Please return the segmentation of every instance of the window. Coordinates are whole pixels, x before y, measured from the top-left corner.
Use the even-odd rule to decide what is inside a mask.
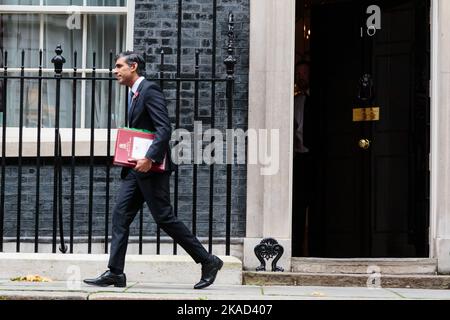
[[[73,52],[77,52],[76,66],[78,76],[92,76],[93,51],[96,53],[96,76],[107,76],[109,72],[109,56],[125,49],[132,49],[134,4],[134,0],[2,0],[0,7],[0,47],[1,55],[8,51],[8,75],[19,75],[23,50],[25,55],[24,63],[26,75],[36,76],[38,72],[40,49],[43,54],[43,76],[53,76],[54,70],[51,60],[55,55],[55,47],[61,44],[66,61],[63,72],[70,77],[73,73],[74,59]],[[95,128],[107,128],[108,81],[96,81],[96,95],[92,97],[92,81],[77,81],[76,128],[91,128],[91,98],[95,98]],[[36,128],[38,116],[38,80],[24,80],[24,128]],[[56,86],[55,80],[42,80],[42,120],[41,127],[48,128],[54,127],[55,118]],[[20,80],[15,79],[7,81],[7,127],[19,127],[20,93]],[[65,128],[72,128],[72,108],[73,80],[63,80],[61,84],[60,127]],[[120,89],[114,80],[111,96],[112,102],[112,128],[124,124],[125,91]]]

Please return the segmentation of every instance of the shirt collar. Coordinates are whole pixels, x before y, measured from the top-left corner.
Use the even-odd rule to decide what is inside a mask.
[[[133,93],[137,93],[136,92],[140,84],[145,78],[142,76],[138,78],[135,82],[131,88],[131,90]]]

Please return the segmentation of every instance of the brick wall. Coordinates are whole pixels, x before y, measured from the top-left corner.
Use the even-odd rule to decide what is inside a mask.
[[[171,78],[175,77],[177,68],[177,48],[178,0],[136,0],[134,51],[146,52],[147,62],[146,69],[148,77],[155,78],[160,70],[160,56],[161,48],[165,53],[165,67],[166,77]],[[233,127],[247,130],[249,43],[249,0],[218,0],[217,15],[217,40],[216,77],[224,78],[226,73],[223,61],[226,57],[227,35],[228,28],[227,17],[230,10],[235,14],[236,54],[237,61],[236,70],[235,103],[233,111]],[[182,76],[192,76],[194,71],[194,61],[195,50],[200,49],[200,77],[210,78],[212,69],[212,0],[183,0],[183,7],[181,69]],[[21,236],[34,237],[36,170],[33,160],[27,160],[23,168],[22,189],[22,211]],[[76,170],[75,215],[75,236],[87,236],[89,176],[89,169],[87,160],[78,159]],[[232,236],[241,237],[245,235],[246,183],[246,165],[234,165],[233,170],[232,195]],[[94,174],[93,236],[104,236],[106,196],[106,171],[103,159],[97,159]],[[41,169],[40,229],[43,236],[51,236],[53,211],[53,166],[49,159]],[[220,237],[225,235],[226,174],[226,165],[215,165],[214,170],[214,236]],[[5,237],[15,237],[17,222],[17,166],[12,162],[6,169],[6,201],[4,231]],[[210,166],[200,164],[198,168],[197,229],[198,236],[208,236],[209,191],[209,178]],[[182,165],[179,169],[178,216],[191,228],[192,216],[192,165]],[[186,82],[181,86],[180,117],[180,126],[192,131],[194,120],[194,84]],[[211,126],[211,84],[206,82],[199,85],[199,113],[204,131]],[[216,97],[215,128],[225,131],[227,118],[224,84],[216,84]],[[63,169],[65,230],[68,230],[70,203],[70,168],[66,164]],[[175,124],[176,92],[176,83],[165,83],[164,88],[172,121]],[[114,205],[114,200],[120,184],[119,168],[114,168],[111,172],[110,214]],[[155,235],[156,228],[146,208],[144,214],[144,235]],[[138,235],[138,218],[131,227],[131,235]],[[172,178],[172,192],[174,186]]]

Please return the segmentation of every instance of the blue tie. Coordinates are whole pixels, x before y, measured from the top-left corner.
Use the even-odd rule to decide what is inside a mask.
[[[130,112],[132,103],[132,99],[133,99],[134,94],[130,89],[128,100],[128,112]]]

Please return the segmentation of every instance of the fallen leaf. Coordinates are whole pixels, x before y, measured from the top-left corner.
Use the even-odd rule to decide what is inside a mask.
[[[43,277],[39,275],[25,275],[27,276],[15,277],[17,278],[12,278],[11,281],[17,281],[34,282],[49,282],[53,281],[49,278]]]
[[[310,295],[314,296],[321,297],[325,296],[325,294],[321,292],[314,292]]]

